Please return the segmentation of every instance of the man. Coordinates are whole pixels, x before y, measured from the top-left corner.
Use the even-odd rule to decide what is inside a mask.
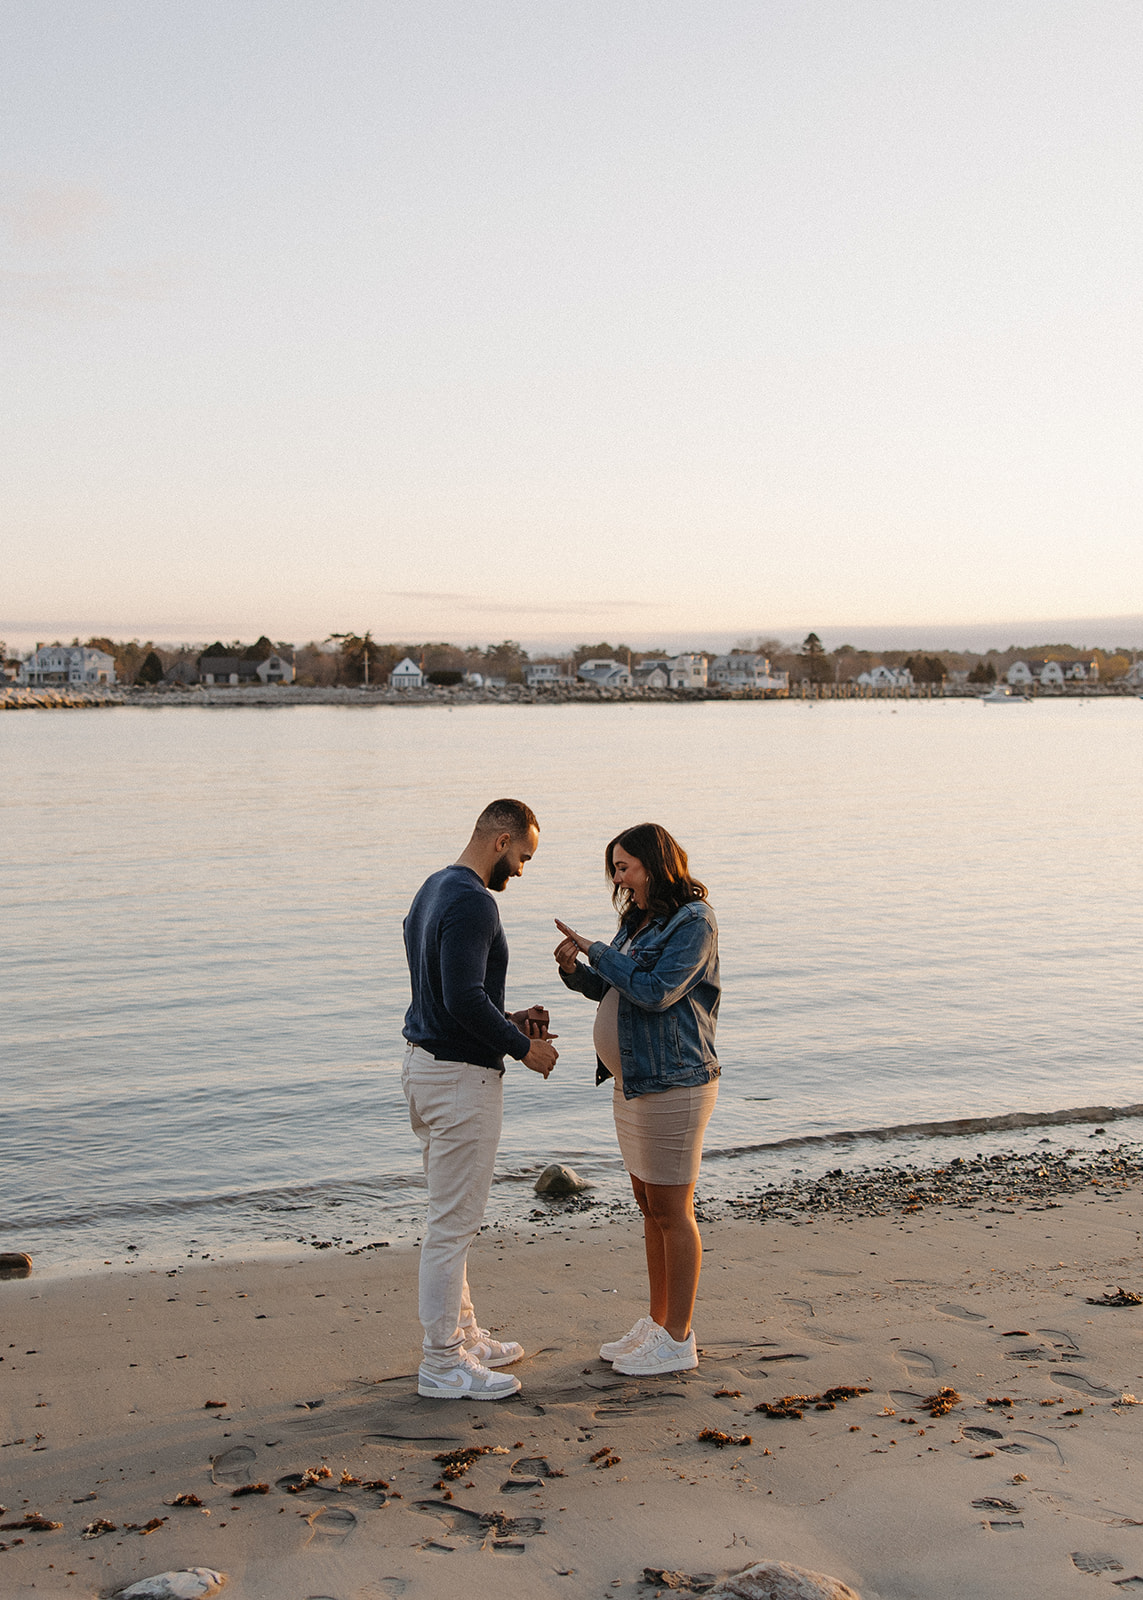
[[[403,927],[413,995],[403,1030],[407,1045],[401,1083],[421,1146],[428,1191],[428,1215],[419,1264],[419,1317],[425,1332],[417,1391],[423,1397],[494,1401],[518,1392],[521,1382],[501,1369],[524,1357],[520,1343],[498,1340],[478,1326],[467,1284],[467,1251],[481,1224],[491,1185],[501,1126],[504,1055],[512,1056],[547,1079],[558,1057],[547,1030],[548,1014],[540,1005],[507,1015],[504,1008],[508,947],[493,896],[521,873],[538,846],[539,825],[531,809],[518,800],[500,799],[485,807],[459,860],[429,877],[415,897]]]

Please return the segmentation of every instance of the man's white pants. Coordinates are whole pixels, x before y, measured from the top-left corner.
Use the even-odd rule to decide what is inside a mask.
[[[421,1143],[428,1194],[428,1216],[419,1262],[419,1318],[424,1329],[423,1364],[430,1370],[443,1371],[454,1365],[466,1333],[477,1326],[467,1281],[466,1264],[468,1249],[482,1222],[491,1186],[502,1121],[503,1077],[498,1071],[469,1063],[438,1060],[418,1046],[407,1045],[402,1074],[402,1088],[409,1107],[411,1124]]]

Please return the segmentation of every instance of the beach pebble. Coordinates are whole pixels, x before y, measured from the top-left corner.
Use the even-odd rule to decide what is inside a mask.
[[[226,1575],[203,1566],[190,1569],[166,1572],[137,1581],[118,1593],[116,1600],[203,1600],[218,1593],[226,1582]]]
[[[779,1562],[766,1561],[756,1564],[734,1575],[706,1592],[706,1600],[860,1600],[860,1596],[846,1584],[829,1576]]]
[[[539,1195],[555,1198],[566,1197],[588,1188],[587,1182],[579,1177],[571,1168],[558,1164],[550,1164],[541,1173],[534,1186],[534,1192]]]
[[[24,1277],[30,1275],[33,1265],[32,1258],[28,1253],[7,1251],[0,1253],[0,1278]]]

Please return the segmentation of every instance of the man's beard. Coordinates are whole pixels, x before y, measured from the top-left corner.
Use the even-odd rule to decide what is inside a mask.
[[[505,857],[501,857],[496,861],[491,870],[488,887],[494,892],[503,892],[511,876],[510,865]]]

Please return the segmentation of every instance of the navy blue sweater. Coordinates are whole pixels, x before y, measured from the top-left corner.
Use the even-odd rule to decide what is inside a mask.
[[[403,1036],[440,1060],[463,1061],[502,1071],[504,1054],[523,1059],[531,1042],[506,1016],[504,1010],[508,947],[493,896],[474,870],[454,863],[429,877],[418,891],[403,925],[413,996],[405,1018]]]

